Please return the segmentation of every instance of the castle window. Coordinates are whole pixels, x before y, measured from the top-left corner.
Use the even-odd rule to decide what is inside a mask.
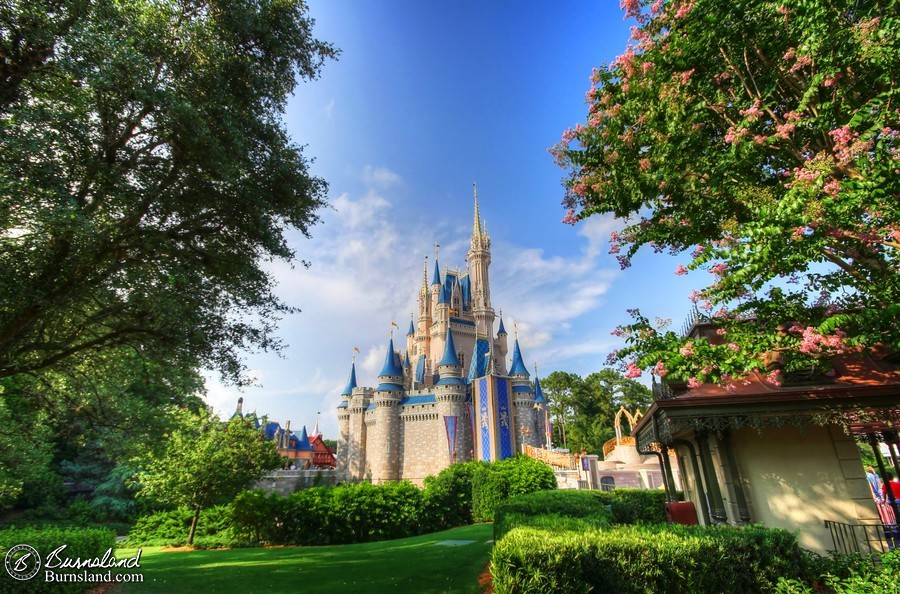
[[[615,481],[614,477],[610,476],[602,476],[600,482],[600,486],[602,491],[612,491],[615,487]]]

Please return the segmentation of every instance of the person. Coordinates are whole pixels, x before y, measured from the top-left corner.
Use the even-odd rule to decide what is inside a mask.
[[[873,498],[875,499],[876,503],[880,503],[883,501],[882,496],[882,487],[880,479],[874,470],[873,466],[870,465],[867,467],[866,478],[870,486]]]
[[[893,499],[900,501],[900,481],[896,480],[891,472],[886,472],[884,481],[882,487],[882,493],[885,500],[890,501],[891,499],[888,493],[888,489],[890,489],[890,493],[893,495]]]

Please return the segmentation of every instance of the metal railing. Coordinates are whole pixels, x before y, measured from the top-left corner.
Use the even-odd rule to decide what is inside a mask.
[[[559,452],[542,448],[536,448],[526,444],[524,449],[527,456],[541,461],[554,468],[564,470],[575,470],[578,468],[574,454]]]
[[[883,524],[876,520],[854,524],[843,523],[829,520],[825,520],[825,525],[830,531],[836,552],[844,554],[851,553],[857,553],[863,555],[881,555],[896,547],[900,546],[900,526],[896,524]]]

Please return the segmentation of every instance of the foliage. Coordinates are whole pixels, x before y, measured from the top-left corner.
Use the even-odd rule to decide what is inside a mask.
[[[297,80],[315,80],[324,61],[337,53],[329,44],[314,39],[306,5],[299,0],[155,0],[76,2],[42,1],[3,3],[0,45],[4,57],[0,77],[0,275],[0,378],[63,373],[94,364],[105,349],[128,346],[146,358],[182,369],[215,368],[232,380],[239,380],[243,348],[278,348],[273,325],[281,314],[293,311],[273,293],[273,277],[262,268],[264,261],[296,257],[285,236],[290,229],[307,235],[324,201],[326,182],[311,175],[300,147],[289,140],[280,116]]]
[[[476,522],[493,521],[496,510],[509,497],[530,493],[535,491],[557,489],[556,480],[552,470],[545,464],[526,456],[517,456],[488,465],[482,465],[477,467],[472,477],[472,494],[473,518]]]
[[[603,444],[615,436],[614,421],[619,407],[623,406],[630,412],[641,409],[646,411],[653,399],[649,389],[635,381],[624,377],[615,370],[605,369],[582,378],[576,374],[556,371],[541,380],[541,386],[550,403],[552,416],[555,421],[553,442],[575,451],[585,451],[592,454],[602,455]],[[626,422],[623,428],[627,436],[631,430]]]
[[[140,517],[129,532],[126,543],[130,546],[183,546],[189,544],[201,548],[212,548],[234,546],[240,543],[240,539],[235,539],[229,512],[229,506],[217,505],[202,510],[193,543],[188,543],[194,513],[192,509],[182,507],[173,510],[157,511]]]
[[[615,331],[626,337],[627,345],[616,357],[633,377],[648,368],[677,381],[733,383],[734,379],[765,367],[767,353],[787,372],[805,368],[830,373],[828,358],[857,346],[900,345],[900,278],[897,251],[900,246],[899,174],[900,123],[895,66],[900,61],[899,22],[894,3],[881,0],[769,1],[657,0],[621,0],[627,17],[636,20],[631,44],[610,66],[594,70],[587,123],[566,132],[561,144],[551,150],[568,171],[566,223],[609,212],[626,225],[611,236],[612,250],[625,268],[642,245],[679,254],[692,249],[688,266],[679,266],[676,274],[707,270],[714,281],[691,297],[719,331],[722,341],[686,340],[633,310],[634,322]],[[772,372],[768,381],[780,385],[780,375]]]
[[[443,470],[438,475],[426,477],[424,481],[424,500],[427,512],[441,527],[449,527],[472,524],[473,520],[473,476],[478,468],[488,464],[480,461],[469,462],[452,464]]]
[[[618,488],[607,492],[599,491],[594,493],[595,497],[611,508],[614,524],[661,524],[666,522],[665,505],[667,498],[665,491],[640,489]]]
[[[512,497],[501,504],[495,512],[494,527],[494,540],[498,541],[513,528],[525,526],[553,531],[583,531],[608,527],[612,520],[612,513],[602,501],[591,491],[554,490],[552,491],[540,491]]]
[[[51,551],[63,545],[67,545],[65,553],[69,558],[102,558],[107,551],[115,548],[115,535],[112,531],[98,528],[70,528],[65,529],[55,528],[8,528],[0,531],[0,557],[4,557],[10,548],[19,544],[27,544],[35,548],[44,560]],[[39,576],[28,582],[28,592],[81,592],[84,588],[84,584],[70,583],[64,584],[44,582]],[[0,575],[0,593],[13,593],[23,591],[23,583],[12,579],[4,570]],[[69,570],[74,573],[79,570]]]
[[[253,424],[241,418],[234,418],[225,425],[209,411],[203,411],[198,416],[185,411],[180,414],[181,424],[166,437],[166,451],[161,456],[152,456],[143,471],[138,474],[140,489],[138,495],[163,504],[191,509],[195,513],[187,544],[192,544],[195,529],[201,510],[211,505],[230,500],[268,471],[280,467],[281,460],[272,441],[266,440]]]
[[[791,578],[802,574],[800,551],[795,536],[784,530],[752,526],[740,527],[660,525],[656,526],[629,526],[581,531],[555,531],[524,527],[514,528],[495,544],[491,564],[494,589],[499,593],[612,591],[626,593],[662,592],[707,593],[729,592],[754,594],[773,591],[780,576]]]
[[[832,594],[890,594],[897,591],[897,585],[900,581],[900,554],[892,550],[883,556],[880,564],[874,564],[871,559],[864,559],[858,556],[848,564],[844,559],[831,559],[832,563],[826,564],[828,570],[817,575]],[[775,591],[779,594],[813,594],[818,591],[815,584],[808,584],[809,580],[781,578]]]

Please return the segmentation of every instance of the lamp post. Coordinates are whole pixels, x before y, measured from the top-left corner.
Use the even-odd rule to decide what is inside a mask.
[[[526,439],[531,435],[531,430],[526,426],[521,427],[522,441],[522,452],[524,455],[525,451],[526,445]]]

